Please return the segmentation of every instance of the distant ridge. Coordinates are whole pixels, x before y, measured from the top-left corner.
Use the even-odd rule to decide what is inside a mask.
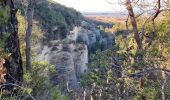
[[[82,12],[82,15],[88,17],[95,16],[108,17],[117,17],[115,18],[126,17],[127,15],[127,13],[125,12],[121,13],[123,12]]]

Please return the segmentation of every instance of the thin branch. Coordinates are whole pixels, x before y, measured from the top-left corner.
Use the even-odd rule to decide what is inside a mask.
[[[160,1],[162,0],[158,0],[157,3],[156,13],[153,15],[152,20],[152,27],[153,29],[150,40],[149,39],[148,47],[151,45],[154,38],[156,34],[156,30],[155,26],[156,28],[155,24],[155,20],[160,13],[161,6],[161,2]]]
[[[148,68],[150,69],[145,69],[142,71],[132,74],[128,75],[128,76],[133,78],[137,77],[138,78],[143,76],[147,73],[150,73],[154,71],[159,71],[170,72],[170,70],[162,68]]]
[[[147,18],[142,25],[142,33],[141,40],[143,40],[145,32],[145,26],[147,22],[151,17],[151,16]]]
[[[165,76],[165,78],[162,85],[162,92],[161,90],[162,94],[162,100],[166,100],[165,94],[167,82],[170,78],[170,74],[168,74],[166,78]]]
[[[4,87],[2,86],[6,86],[10,85],[18,87],[22,89],[23,89],[25,88],[21,86],[16,84],[10,83],[6,83],[8,84],[4,84],[0,85],[0,88]],[[28,95],[33,99],[31,100],[35,100],[35,99],[29,92]]]
[[[162,0],[158,0],[157,2],[157,6],[158,6],[156,10],[156,12],[152,19],[152,20],[156,20],[154,19],[159,15],[161,6],[161,5],[160,1]]]
[[[117,4],[121,4],[119,3],[113,3],[109,1],[105,0],[106,2],[112,5]]]
[[[17,80],[12,76],[8,73],[6,74],[10,76],[8,77],[10,77],[15,81],[20,84],[22,83]]]

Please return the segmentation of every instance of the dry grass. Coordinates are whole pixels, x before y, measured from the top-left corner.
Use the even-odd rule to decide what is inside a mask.
[[[124,17],[119,18],[113,17],[97,16],[84,16],[89,19],[103,22],[105,22],[109,23],[107,22],[112,23],[125,23],[126,18]]]

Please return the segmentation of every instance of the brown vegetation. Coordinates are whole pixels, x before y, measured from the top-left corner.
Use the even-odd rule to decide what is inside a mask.
[[[5,60],[1,58],[0,59],[0,84],[2,84],[6,82],[5,76],[6,74],[6,69],[3,65],[5,62]]]
[[[107,22],[112,23],[124,23],[126,19],[125,17],[119,17],[121,18],[115,17],[109,17],[103,16],[99,16],[95,15],[97,16],[84,16],[89,19],[103,22],[105,22],[109,23]]]

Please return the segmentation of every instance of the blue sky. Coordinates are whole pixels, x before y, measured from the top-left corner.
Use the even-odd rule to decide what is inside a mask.
[[[122,7],[118,5],[114,5],[112,6],[107,2],[106,1],[106,0],[53,0],[68,7],[72,7],[81,12],[111,12],[118,11],[122,10]],[[119,0],[107,0],[109,1],[115,3]]]

